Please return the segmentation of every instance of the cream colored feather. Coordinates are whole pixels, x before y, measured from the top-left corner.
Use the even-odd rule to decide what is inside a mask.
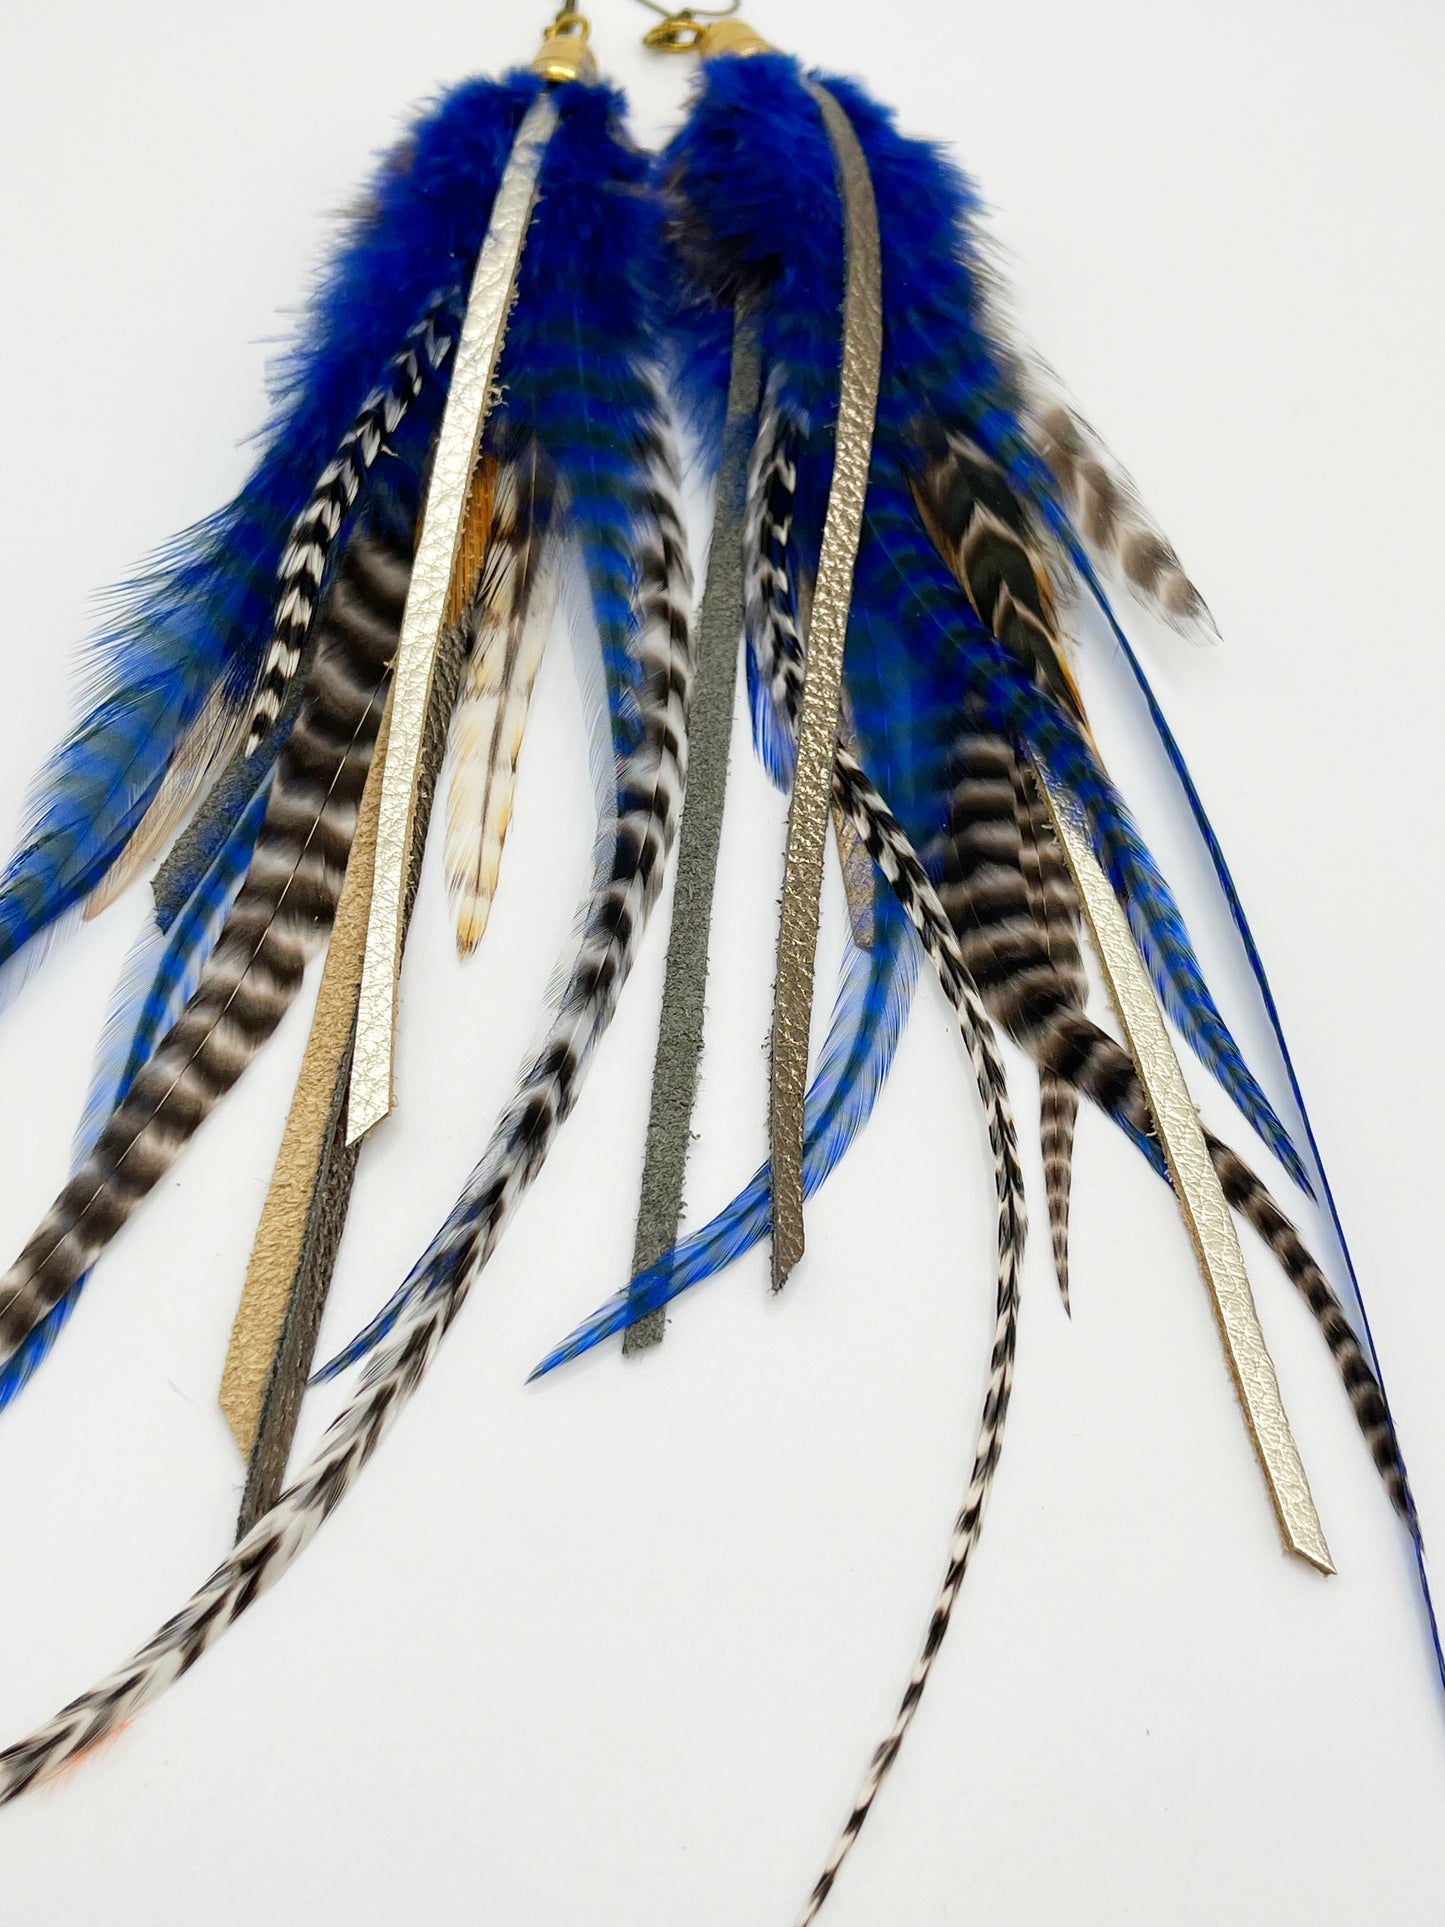
[[[470,619],[471,646],[459,701],[453,716],[445,846],[446,872],[460,955],[469,956],[483,936],[489,917],[514,798],[517,765],[535,678],[551,620],[557,581],[547,555],[552,499],[533,450],[502,467],[496,480],[489,545]]]

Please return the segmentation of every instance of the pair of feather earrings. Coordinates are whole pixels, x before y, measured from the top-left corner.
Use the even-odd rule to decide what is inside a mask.
[[[1062,610],[1110,564],[1181,622],[1204,619],[1189,583],[1080,423],[1044,395],[990,321],[963,188],[934,150],[902,138],[858,88],[813,81],[748,35],[680,23],[708,57],[690,120],[656,172],[620,138],[615,99],[586,79],[576,19],[559,22],[539,74],[459,89],[389,163],[314,309],[258,469],[242,495],[147,584],[103,647],[105,687],[40,781],[32,828],[4,880],[0,916],[13,955],[75,903],[103,901],[190,821],[157,877],[155,921],[103,1064],[74,1179],[5,1283],[3,1396],[13,1396],[59,1334],[105,1244],[276,1025],[354,875],[358,827],[369,822],[372,889],[341,998],[360,1002],[374,955],[384,1003],[451,683],[460,680],[447,855],[464,944],[484,925],[549,589],[566,551],[584,571],[615,765],[600,801],[597,876],[553,1026],[457,1209],[398,1296],[340,1360],[370,1359],[365,1386],[285,1495],[255,1511],[231,1558],[134,1662],[4,1759],[9,1794],[43,1777],[151,1699],[281,1572],[345,1491],[416,1384],[560,1125],[620,992],[676,830],[697,716],[688,576],[666,412],[669,372],[737,510],[737,597],[720,581],[722,634],[745,607],[754,734],[769,771],[790,788],[822,729],[824,794],[811,796],[814,861],[829,815],[854,886],[855,938],[833,1027],[808,1094],[775,1092],[775,1155],[792,1154],[795,1208],[841,1157],[886,1077],[921,947],[960,1012],[990,1123],[1001,1212],[997,1339],[978,1459],[923,1660],[842,1842],[853,1838],[919,1694],[976,1534],[1008,1411],[1025,1211],[1007,1088],[991,1025],[1004,1027],[1040,1064],[1052,1247],[1066,1289],[1069,1149],[1079,1093],[1105,1109],[1160,1171],[1171,1163],[1139,1064],[1086,1018],[1079,929],[1086,892],[1068,852],[1102,866],[1169,1016],[1295,1177],[1306,1172],[1209,999],[1173,902],[1098,759],[1067,667]],[[1390,1419],[1363,1336],[1258,1180],[1221,1144],[1207,1146],[1217,1177],[1318,1315],[1394,1501],[1417,1532]],[[777,1212],[766,1173],[718,1221],[674,1251],[650,1252],[633,1284],[546,1363],[643,1321],[769,1229]],[[513,267],[458,489],[444,501],[443,454],[487,249],[506,265]],[[330,1103],[304,1217],[337,1196],[360,1025],[354,1008],[320,1094]],[[420,699],[397,705],[419,566],[439,513],[452,516]],[[840,613],[834,507],[849,396],[864,422],[862,476]],[[383,834],[386,778],[406,728],[416,751],[396,836]],[[841,650],[831,691],[817,677],[818,638],[830,618]],[[863,287],[868,199],[875,207],[876,286]],[[390,864],[391,928],[377,927],[375,880]],[[871,336],[873,399],[856,407]],[[799,223],[799,207],[835,209],[834,221]]]

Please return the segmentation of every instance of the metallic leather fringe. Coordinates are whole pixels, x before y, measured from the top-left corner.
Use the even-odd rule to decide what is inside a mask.
[[[865,158],[844,110],[826,89],[809,81],[832,147],[845,225],[845,279],[840,387],[834,464],[806,644],[806,666],[787,839],[773,1021],[770,1115],[772,1186],[772,1283],[778,1290],[804,1252],[803,1173],[804,1117],[820,891],[831,798],[833,759],[838,738],[844,645],[870,464],[881,358],[881,269],[876,204]]]
[[[1079,893],[1101,967],[1131,1055],[1145,1088],[1177,1200],[1213,1303],[1226,1355],[1287,1549],[1327,1575],[1335,1570],[1282,1402],[1275,1370],[1261,1329],[1234,1223],[1145,967],[1121,907],[1098,862],[1074,800],[1055,784],[1041,762],[1035,765],[1057,835]]]
[[[348,1142],[355,1143],[388,1114],[393,1104],[393,1050],[405,889],[415,835],[415,793],[435,665],[498,361],[546,146],[557,120],[557,109],[550,92],[537,96],[522,122],[497,193],[490,225],[477,263],[442,420],[394,670],[391,738],[384,769],[377,833],[376,875],[365,944],[349,1100]]]
[[[269,1507],[280,1491],[347,1216],[360,1147],[346,1133],[347,1097],[353,1058],[360,971],[373,888],[377,827],[393,696],[384,715],[363,795],[308,1042],[256,1237],[224,1367],[219,1401],[248,1467],[237,1528],[238,1540]],[[415,804],[416,833],[403,900],[403,938],[414,904],[424,843],[463,661],[465,630],[451,626],[438,659],[423,741]],[[489,500],[484,477],[472,498]]]

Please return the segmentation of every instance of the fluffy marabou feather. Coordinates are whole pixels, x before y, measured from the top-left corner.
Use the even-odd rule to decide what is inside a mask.
[[[550,545],[553,483],[536,443],[530,443],[497,473],[486,557],[468,625],[470,645],[462,689],[452,723],[445,855],[448,887],[461,955],[471,954],[484,933],[495,891],[514,795],[517,763],[535,679],[552,614],[557,584]]]

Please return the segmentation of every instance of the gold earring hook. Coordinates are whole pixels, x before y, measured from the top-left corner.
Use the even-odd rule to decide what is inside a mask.
[[[704,59],[723,53],[743,55],[772,51],[771,47],[752,29],[736,17],[742,0],[733,0],[729,6],[715,8],[686,6],[674,10],[659,4],[655,0],[639,0],[642,4],[661,18],[644,36],[644,45],[654,50],[669,52],[696,52]]]
[[[597,78],[596,60],[589,46],[590,24],[584,16],[563,1],[553,20],[544,28],[541,48],[531,64],[531,70],[548,82],[563,83],[579,80],[590,82]]]

